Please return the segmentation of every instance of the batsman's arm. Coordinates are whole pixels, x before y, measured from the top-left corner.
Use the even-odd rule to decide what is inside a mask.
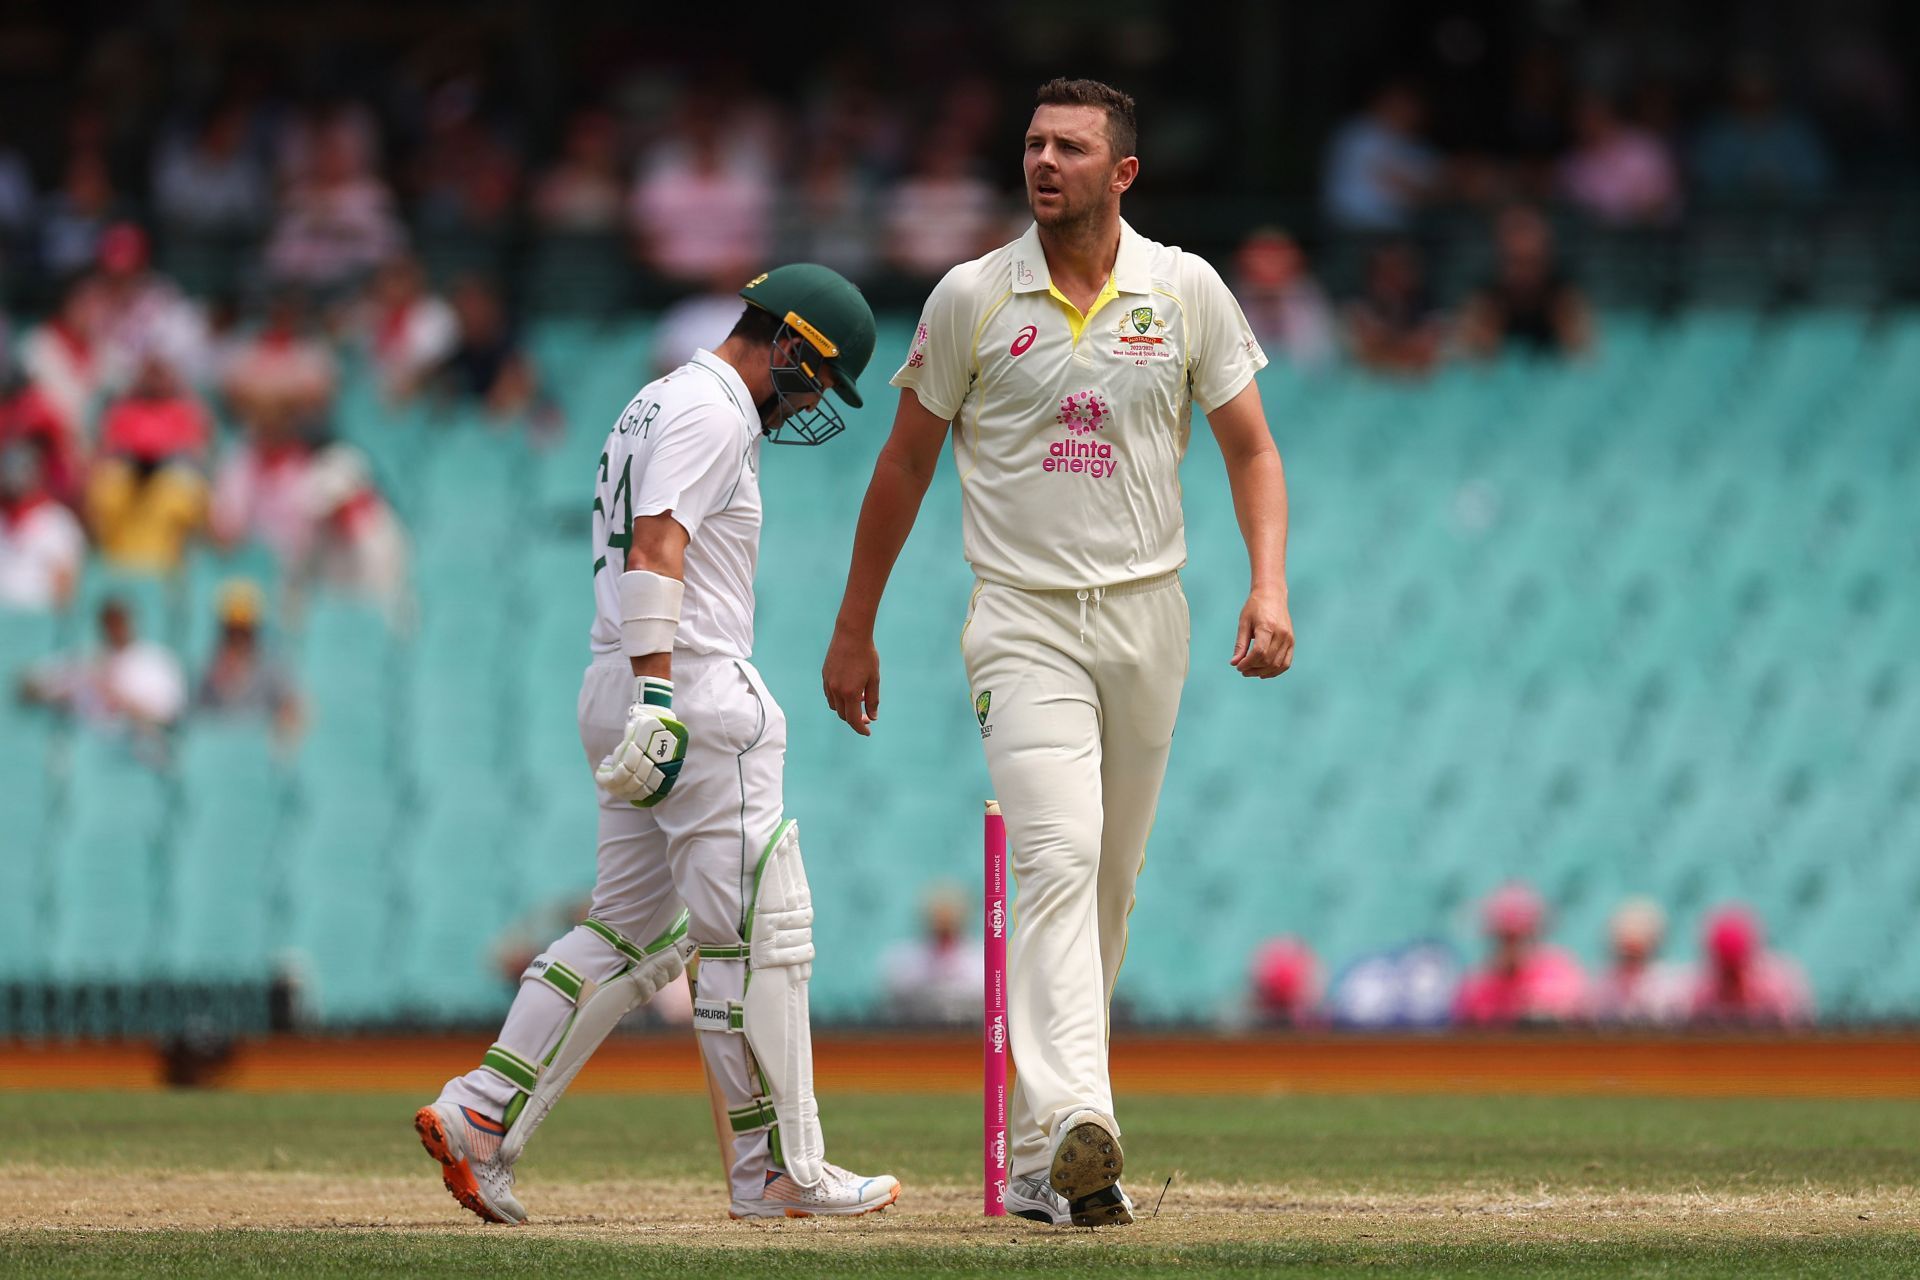
[[[668,511],[635,518],[619,588],[622,619],[622,645],[634,677],[633,697],[623,738],[595,769],[595,780],[607,793],[643,809],[667,799],[684,762],[689,741],[689,730],[672,712],[671,648],[678,625],[684,578],[684,557],[690,534]]]
[[[657,514],[638,517],[633,522],[625,566],[626,570],[650,572],[679,581],[684,581],[684,559],[689,540],[688,532],[669,511]],[[634,676],[671,680],[671,649],[642,656],[628,656]]]
[[[1283,464],[1267,423],[1256,383],[1249,381],[1240,392],[1207,416],[1224,457],[1237,519],[1250,556],[1251,582],[1249,596],[1239,620],[1232,664],[1244,676],[1264,679],[1286,672],[1292,661],[1294,638],[1289,608],[1285,566],[1288,512]]]
[[[847,583],[823,671],[823,690],[830,708],[858,734],[868,736],[879,709],[879,662],[872,636],[882,595],[935,472],[949,423],[925,407],[912,387],[902,391],[892,431],[877,460],[859,516]]]

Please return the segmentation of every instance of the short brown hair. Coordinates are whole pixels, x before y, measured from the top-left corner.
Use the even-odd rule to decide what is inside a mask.
[[[1047,82],[1038,89],[1036,105],[1065,105],[1090,106],[1102,109],[1107,115],[1109,140],[1115,160],[1136,154],[1137,130],[1134,99],[1129,95],[1101,81],[1061,77]]]

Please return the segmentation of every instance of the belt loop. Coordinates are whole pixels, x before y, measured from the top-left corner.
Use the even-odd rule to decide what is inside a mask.
[[[1083,645],[1086,641],[1086,629],[1087,603],[1090,594],[1087,589],[1079,589],[1076,594],[1079,605],[1079,640]]]

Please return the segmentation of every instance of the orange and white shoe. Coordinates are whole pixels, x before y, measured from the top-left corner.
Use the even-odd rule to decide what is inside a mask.
[[[456,1201],[485,1221],[513,1225],[525,1222],[528,1215],[512,1192],[513,1176],[511,1168],[496,1157],[507,1128],[497,1120],[475,1110],[442,1100],[418,1110],[413,1121],[425,1151],[442,1165],[443,1182]]]
[[[901,1184],[890,1175],[861,1176],[823,1160],[823,1174],[816,1187],[803,1187],[782,1170],[769,1170],[762,1196],[758,1200],[732,1199],[729,1216],[735,1219],[828,1216],[857,1216],[885,1209],[897,1201]]]

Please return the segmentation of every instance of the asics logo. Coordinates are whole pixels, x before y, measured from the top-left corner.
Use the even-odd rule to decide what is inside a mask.
[[[1009,354],[1013,357],[1018,357],[1024,354],[1033,344],[1037,337],[1037,326],[1031,324],[1022,328],[1018,333],[1009,348]]]

